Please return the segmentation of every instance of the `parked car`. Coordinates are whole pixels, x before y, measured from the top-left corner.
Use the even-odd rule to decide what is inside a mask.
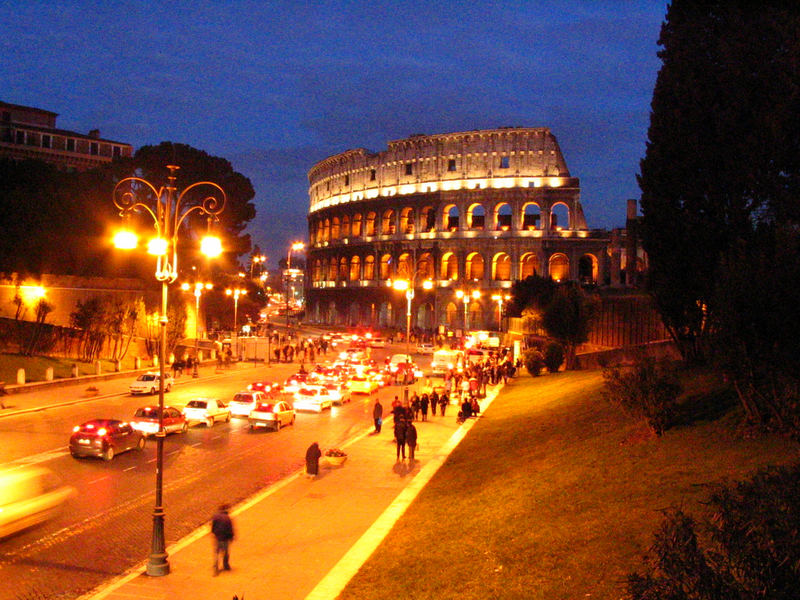
[[[266,427],[271,428],[277,431],[285,424],[293,425],[295,421],[295,410],[287,401],[280,401],[272,402],[264,401],[258,403],[255,408],[248,417],[250,429],[254,429],[258,427]]]
[[[348,387],[352,393],[370,394],[381,386],[375,379],[366,375],[354,375],[348,382]]]
[[[303,386],[294,395],[294,409],[297,411],[301,410],[317,412],[319,413],[326,408],[331,408],[333,404],[333,400],[326,387],[321,386]]]
[[[206,398],[196,398],[187,403],[183,410],[184,416],[188,422],[204,422],[208,427],[212,427],[216,421],[220,421],[229,422],[231,418],[230,410],[226,403],[220,399]]]
[[[141,432],[136,430],[128,423],[123,421],[110,419],[94,419],[75,427],[69,441],[70,454],[75,458],[87,456],[100,457],[107,461],[112,460],[115,455],[132,449],[143,450],[145,443],[145,437]]]
[[[160,374],[156,372],[150,372],[139,375],[129,388],[131,394],[156,394],[159,390],[159,384]],[[165,373],[164,385],[165,392],[169,392],[174,384],[174,381],[171,375]]]
[[[37,466],[25,466],[27,467],[0,470],[0,539],[41,523],[56,515],[63,506],[76,492],[73,487],[62,484],[61,480],[50,470]]]
[[[130,423],[132,427],[146,436],[152,435],[158,432],[159,424],[159,406],[147,406],[137,409],[133,418]],[[186,432],[188,428],[188,424],[183,414],[177,408],[171,407],[165,407],[163,415],[163,425],[165,433]]]
[[[263,402],[267,400],[267,396],[264,392],[256,391],[240,391],[234,395],[233,399],[229,405],[230,411],[232,416],[241,417],[248,417],[259,402]]]

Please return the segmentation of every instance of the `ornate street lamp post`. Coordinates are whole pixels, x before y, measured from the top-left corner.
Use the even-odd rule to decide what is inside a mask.
[[[462,300],[464,308],[464,335],[466,335],[469,328],[469,308],[470,296],[476,300],[481,296],[480,290],[473,290],[471,294],[463,290],[456,290],[456,297]]]
[[[163,420],[168,286],[178,278],[178,255],[177,251],[179,232],[187,217],[194,213],[207,216],[209,230],[212,222],[223,210],[226,202],[225,192],[218,184],[204,181],[191,184],[178,195],[175,185],[177,166],[167,165],[169,172],[166,185],[157,189],[150,182],[138,177],[130,177],[122,180],[114,187],[113,200],[123,218],[128,218],[133,213],[146,213],[152,217],[157,235],[148,242],[148,253],[157,256],[155,277],[161,284],[161,301],[159,359],[159,423],[156,435],[157,446],[156,483],[151,552],[146,570],[149,576],[162,576],[168,574],[170,569],[165,548],[163,494],[163,444],[165,436]],[[201,243],[201,251],[209,257],[218,256],[223,252],[219,238],[207,234]],[[136,234],[126,228],[115,236],[114,241],[117,248],[130,249],[135,248],[138,242]]]
[[[288,331],[290,324],[289,301],[289,288],[291,276],[291,259],[292,251],[302,251],[305,246],[303,242],[295,242],[290,245],[287,256],[287,263],[285,289],[286,311],[286,319],[287,337],[288,335]]]
[[[267,257],[263,255],[255,255],[251,257],[250,276],[251,279],[254,279],[254,268],[256,264],[266,262]]]
[[[214,286],[210,283],[206,283],[196,282],[193,286],[188,283],[183,283],[180,288],[185,291],[192,289],[195,297],[195,350],[192,377],[197,379],[199,376],[198,368],[199,356],[199,322],[200,318],[199,305],[201,295],[204,290],[211,290]]]
[[[233,296],[234,302],[234,333],[238,341],[238,302],[240,295],[247,295],[247,289],[237,288],[232,289],[228,288],[230,289],[226,289],[226,295]]]
[[[500,294],[492,295],[492,300],[495,300],[498,304],[498,329],[501,333],[503,331],[502,320],[502,306],[504,301],[510,300],[511,296],[506,294],[507,295]]]

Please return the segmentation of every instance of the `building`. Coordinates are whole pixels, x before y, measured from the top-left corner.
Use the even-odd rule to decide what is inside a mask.
[[[112,161],[115,157],[128,157],[132,155],[132,145],[101,139],[98,129],[91,130],[87,135],[56,128],[57,113],[35,108],[0,102],[0,157],[9,157],[17,160],[36,159],[55,164],[66,170],[84,171]]]
[[[410,306],[413,327],[430,328],[444,324],[452,329],[497,327],[504,298],[514,281],[534,274],[591,285],[622,285],[627,252],[632,252],[625,230],[588,229],[581,204],[579,180],[570,174],[556,139],[548,128],[514,128],[414,136],[388,143],[388,150],[374,154],[360,148],[331,156],[313,166],[309,173],[309,247],[307,254],[306,320],[336,324],[366,324],[403,327]],[[390,284],[399,279],[408,282],[410,292],[399,291]]]

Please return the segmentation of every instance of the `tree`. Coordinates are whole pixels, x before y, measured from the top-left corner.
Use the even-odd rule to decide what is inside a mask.
[[[542,323],[548,334],[563,345],[566,355],[566,369],[574,369],[577,346],[587,341],[593,319],[597,312],[595,300],[587,296],[578,286],[568,282],[558,286],[552,299],[544,311]]]

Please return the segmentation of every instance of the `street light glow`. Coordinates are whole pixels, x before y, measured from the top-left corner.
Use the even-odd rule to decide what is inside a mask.
[[[219,257],[222,253],[222,246],[220,238],[208,235],[201,240],[201,253],[210,258],[214,258]]]
[[[119,249],[128,250],[135,249],[138,244],[138,236],[133,231],[127,230],[120,230],[114,235],[113,242],[114,246]]]
[[[157,237],[152,239],[148,242],[147,253],[156,256],[166,256],[168,248],[168,243],[166,239],[159,237]]]

